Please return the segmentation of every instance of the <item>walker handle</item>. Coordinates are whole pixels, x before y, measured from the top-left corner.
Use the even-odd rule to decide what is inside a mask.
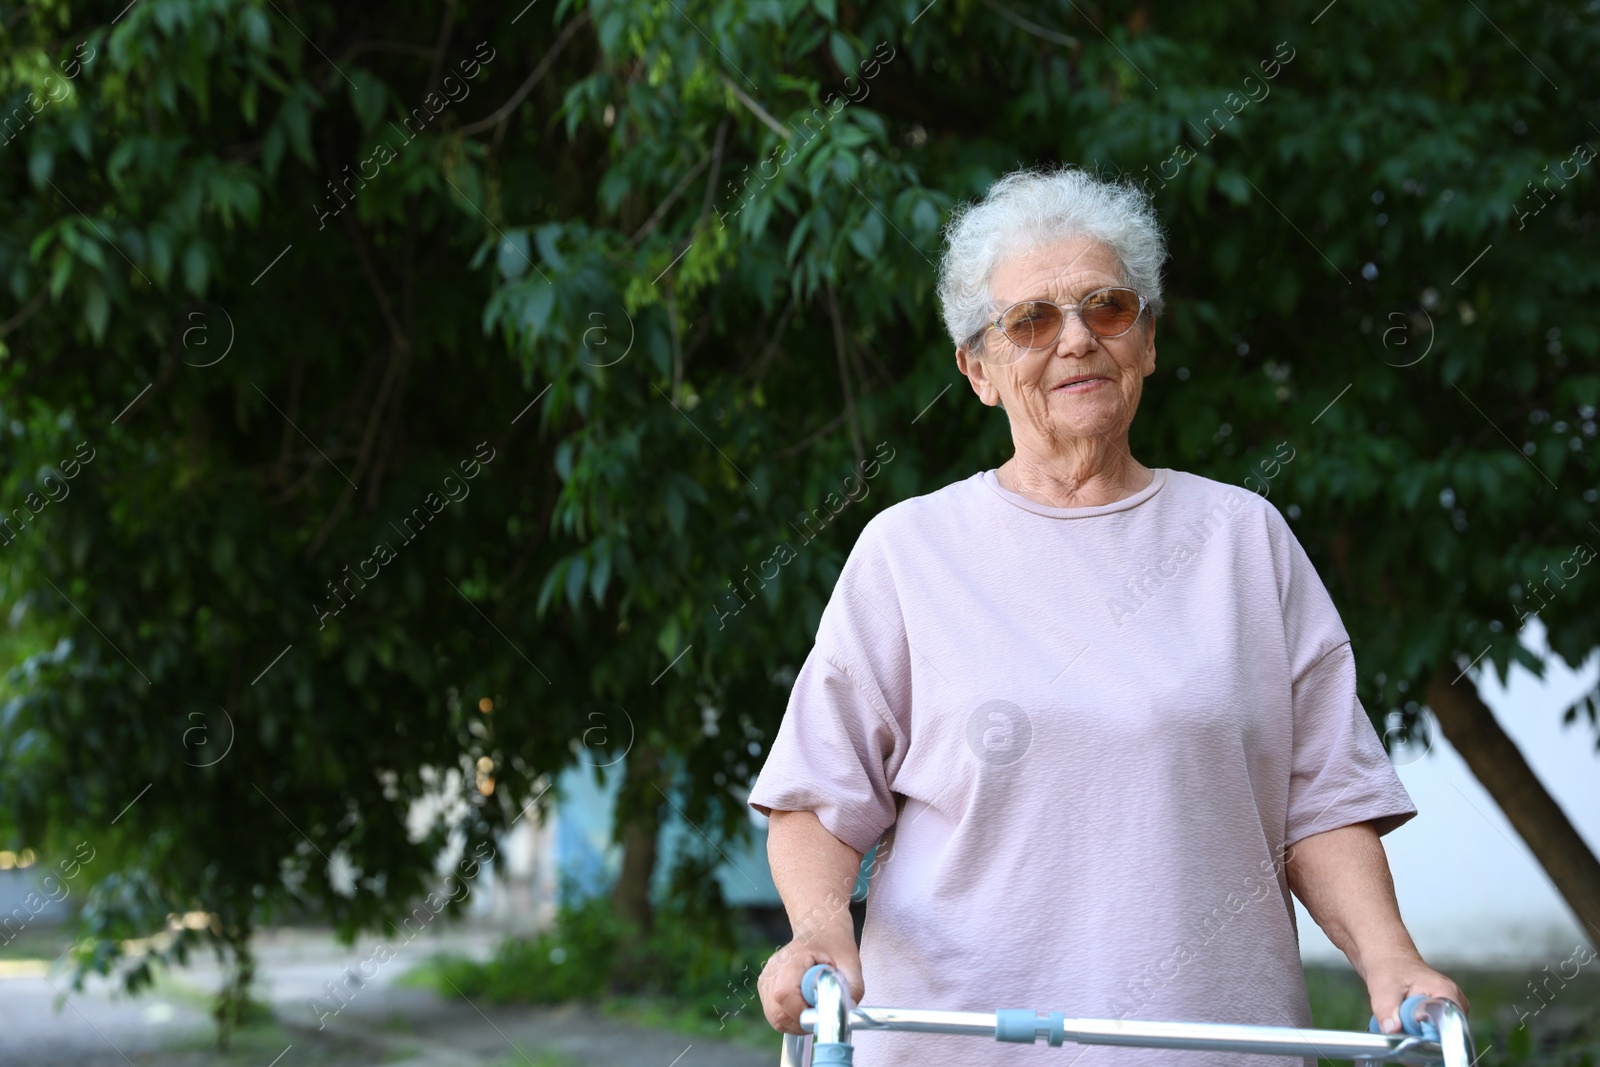
[[[848,984],[838,969],[826,964],[815,964],[805,972],[801,981],[802,996],[814,1010],[817,1017],[812,1033],[813,1039],[810,1060],[811,1067],[850,1067],[853,1061],[853,1048],[850,1042],[850,1032],[854,1006]]]
[[[1441,1039],[1438,1029],[1432,1019],[1426,1018],[1419,1020],[1414,1017],[1417,1005],[1431,998],[1422,994],[1412,994],[1404,999],[1398,1010],[1398,1016],[1404,1033],[1437,1042]],[[1370,1018],[1368,1031],[1372,1033],[1382,1033],[1379,1022],[1375,1015]]]
[[[816,982],[818,977],[828,965],[822,964],[815,964],[804,973],[801,980],[801,993],[807,1004],[814,1007],[816,1003]]]

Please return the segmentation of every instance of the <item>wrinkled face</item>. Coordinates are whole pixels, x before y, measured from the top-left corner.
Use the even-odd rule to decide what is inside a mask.
[[[1117,338],[1100,338],[1089,332],[1077,312],[1069,311],[1058,339],[1045,349],[1024,349],[1012,343],[1000,329],[989,330],[977,349],[957,348],[957,363],[985,404],[1003,403],[1018,450],[1051,452],[1066,438],[1105,437],[1115,442],[1125,436],[1141,397],[1143,379],[1155,370],[1154,324],[1147,310],[1133,328]],[[997,314],[1017,301],[1044,298],[1064,306],[1075,305],[1087,294],[1105,286],[1125,286],[1116,255],[1093,238],[1079,237],[1043,245],[1003,260],[990,281]]]

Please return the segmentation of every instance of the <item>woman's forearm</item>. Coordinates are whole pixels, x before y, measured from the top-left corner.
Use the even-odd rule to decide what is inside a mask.
[[[1401,919],[1387,858],[1378,834],[1370,823],[1363,822],[1312,835],[1293,845],[1286,869],[1290,887],[1316,922],[1364,978],[1375,961],[1419,955]]]
[[[849,903],[863,856],[831,834],[812,811],[773,811],[770,815],[768,833],[769,862],[774,881],[787,912],[796,940],[826,943],[843,938],[854,944],[854,928]]]
[[[1470,1013],[1470,1002],[1457,984],[1425,963],[1402,922],[1384,849],[1371,822],[1349,825],[1304,838],[1292,847],[1286,869],[1290,888],[1334,944],[1343,951],[1367,986],[1372,1009],[1384,1033],[1397,1033],[1403,1025],[1398,1012],[1408,994],[1445,998]]]
[[[805,1032],[798,1021],[807,1006],[801,996],[802,976],[813,964],[827,963],[845,976],[857,1004],[866,992],[849,904],[862,855],[831,835],[813,811],[769,811],[768,846],[770,868],[793,929],[792,940],[766,959],[758,985],[766,1018],[780,1032],[799,1035]]]

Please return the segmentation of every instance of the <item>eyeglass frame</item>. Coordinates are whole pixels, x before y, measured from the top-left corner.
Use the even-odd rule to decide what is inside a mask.
[[[1058,342],[1069,312],[1077,314],[1089,335],[1100,340],[1109,340],[1124,336],[1138,325],[1149,305],[1148,298],[1133,287],[1124,285],[1103,286],[1085,294],[1081,301],[1068,305],[1062,305],[1043,298],[1025,298],[1006,306],[984,329],[974,336],[969,347],[974,347],[991,329],[1000,329],[1006,339],[1023,351],[1041,351]],[[1060,326],[1056,335],[1043,344],[1031,347],[1018,344],[1005,330],[1001,322],[1007,312],[1022,303],[1044,303],[1055,307],[1062,313]],[[1124,330],[1112,335],[1099,334],[1089,327],[1082,314],[1082,306],[1090,297],[1112,290],[1122,290],[1132,292],[1139,298],[1139,309],[1132,323]]]

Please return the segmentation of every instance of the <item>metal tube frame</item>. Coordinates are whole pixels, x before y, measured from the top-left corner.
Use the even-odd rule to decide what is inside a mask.
[[[1464,1014],[1452,1001],[1430,997],[1420,1007],[1439,1033],[1438,1042],[1412,1036],[1235,1024],[1075,1019],[1036,1014],[1035,1041],[1053,1036],[1070,1043],[1266,1054],[1315,1056],[1369,1063],[1391,1062],[1423,1067],[1472,1067],[1475,1058],[1473,1041]],[[848,989],[841,977],[830,969],[817,976],[817,1006],[801,1012],[800,1026],[814,1033],[816,1042],[850,1042],[850,1031],[892,1030],[996,1038],[997,1014],[897,1008],[859,1008],[850,1006]],[[810,1067],[810,1036],[785,1035],[781,1067]]]

